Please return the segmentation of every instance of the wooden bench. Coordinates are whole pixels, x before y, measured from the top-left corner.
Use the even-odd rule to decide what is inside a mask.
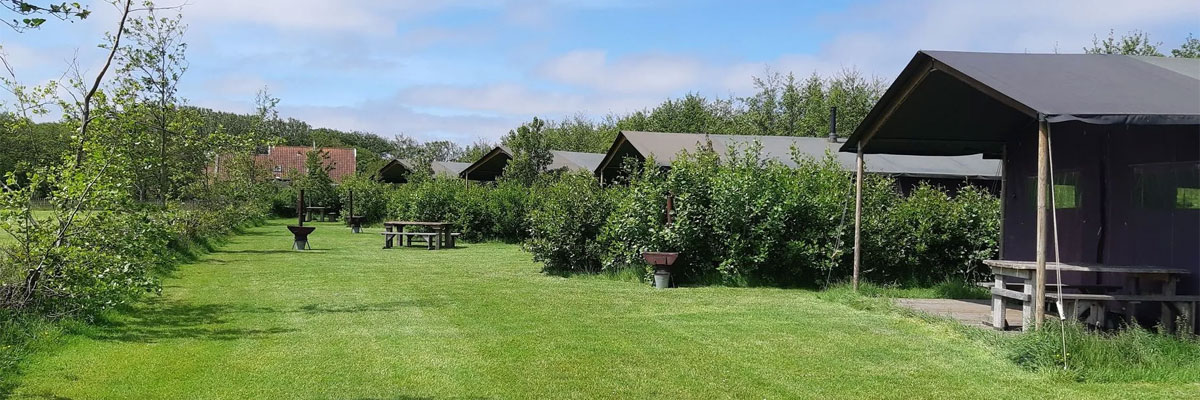
[[[433,250],[437,241],[436,239],[437,233],[411,232],[381,232],[380,234],[385,237],[385,242],[384,249],[388,249],[394,247],[394,239],[399,236],[401,239],[401,244],[407,246],[412,246],[412,239],[415,237],[419,237],[424,240],[428,249]]]
[[[1191,327],[1196,316],[1196,309],[1200,296],[1191,295],[1139,294],[1117,294],[1047,293],[1047,298],[1055,300],[1062,300],[1065,310],[1059,310],[1060,314],[1065,312],[1070,319],[1077,319],[1087,313],[1086,323],[1099,327],[1105,327],[1107,323],[1107,302],[1125,302],[1125,315],[1127,320],[1132,321],[1136,315],[1136,306],[1143,302],[1157,302],[1162,303],[1161,310],[1163,327],[1168,331],[1174,331],[1176,319],[1182,319],[1185,327]]]
[[[432,250],[436,247],[440,248],[440,244],[437,239],[438,233],[428,232],[399,232],[400,234],[405,236],[406,246],[412,246],[412,241],[414,237],[420,237],[426,244],[427,249]]]

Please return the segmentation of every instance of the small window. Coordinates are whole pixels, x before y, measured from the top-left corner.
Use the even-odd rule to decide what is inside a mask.
[[[277,173],[281,173],[282,171],[282,166],[280,165],[276,165],[273,169],[274,172]]]
[[[1160,210],[1183,209],[1195,210],[1200,208],[1200,163],[1176,163],[1145,164],[1133,166],[1134,188],[1132,195],[1134,196],[1133,203],[1138,209]]]
[[[1176,199],[1176,209],[1200,209],[1200,188],[1195,188],[1182,187],[1177,188]]]
[[[1081,195],[1079,187],[1080,175],[1078,171],[1056,171],[1053,175],[1054,182],[1052,195],[1055,209],[1075,209],[1080,207],[1081,201]],[[1029,203],[1036,206],[1037,202],[1037,182],[1036,177],[1031,177],[1027,178],[1029,192]]]

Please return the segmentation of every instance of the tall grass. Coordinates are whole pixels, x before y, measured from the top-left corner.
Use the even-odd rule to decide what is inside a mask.
[[[1074,380],[1092,382],[1183,382],[1200,383],[1200,339],[1192,335],[1175,335],[1155,333],[1137,326],[1131,326],[1112,333],[1092,332],[1080,324],[1068,322],[1063,326],[1056,320],[1051,320],[1043,329],[1014,336],[1004,345],[1011,360],[1027,368],[1064,374]],[[1064,332],[1066,340],[1066,359],[1062,355],[1062,339]]]
[[[973,294],[976,287],[947,283],[929,288],[905,288],[860,282],[859,293],[855,293],[849,284],[837,284],[817,294],[819,298],[848,305],[857,309],[899,314],[946,326],[966,338],[992,348],[1023,368],[1056,376],[1071,381],[1105,383],[1167,382],[1200,384],[1200,337],[1189,334],[1175,335],[1153,332],[1137,326],[1126,327],[1115,332],[1097,332],[1075,322],[1061,323],[1057,320],[1049,320],[1042,330],[1011,334],[963,325],[950,318],[945,318],[897,306],[891,299],[915,294],[930,295],[921,297],[941,298],[937,294],[953,294],[955,298],[962,294],[955,291],[966,290]],[[1066,357],[1063,357],[1063,339],[1065,335]]]

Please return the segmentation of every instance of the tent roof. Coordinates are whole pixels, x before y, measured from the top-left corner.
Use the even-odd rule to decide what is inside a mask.
[[[604,158],[605,154],[595,153],[574,152],[553,150],[553,161],[548,169],[566,168],[572,170],[594,171]]]
[[[653,157],[659,166],[669,166],[683,150],[694,152],[710,141],[715,152],[724,157],[730,149],[743,149],[755,142],[761,144],[761,155],[764,159],[773,160],[787,166],[795,166],[792,155],[793,148],[801,155],[818,159],[831,153],[845,169],[854,169],[855,157],[851,154],[837,152],[843,142],[830,142],[827,138],[809,137],[736,135],[708,135],[689,133],[660,133],[629,131],[621,131],[604,163],[596,168],[598,174],[604,169],[618,166],[617,154],[623,152],[623,147],[630,146],[643,157]],[[988,160],[977,154],[952,157],[909,156],[901,155],[867,155],[864,161],[867,171],[899,176],[1000,179],[1000,161]]]
[[[446,161],[434,161],[431,165],[434,174],[442,174],[456,177],[464,170],[472,164],[469,163]]]
[[[1050,123],[1079,122],[1090,124],[1165,125],[1200,125],[1200,60],[1115,55],[1061,54],[1026,54],[919,51],[840,150],[854,152],[861,139],[864,152],[925,155],[999,154],[1007,136],[1024,130],[1033,131],[1040,116]]]

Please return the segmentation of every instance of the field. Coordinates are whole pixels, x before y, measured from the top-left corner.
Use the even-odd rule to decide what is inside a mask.
[[[487,243],[440,251],[411,248],[383,250],[377,230],[354,236],[339,224],[318,224],[310,252],[293,252],[282,219],[235,237],[217,251],[181,268],[164,282],[164,296],[113,315],[101,325],[78,328],[52,351],[41,352],[26,362],[12,386],[13,398],[136,399],[278,398],[906,398],[1197,398],[1200,385],[1171,383],[1081,383],[1021,368],[985,342],[963,336],[962,330],[893,313],[859,310],[803,290],[716,287],[657,290],[638,283],[596,278],[565,278],[543,275],[518,246]]]

